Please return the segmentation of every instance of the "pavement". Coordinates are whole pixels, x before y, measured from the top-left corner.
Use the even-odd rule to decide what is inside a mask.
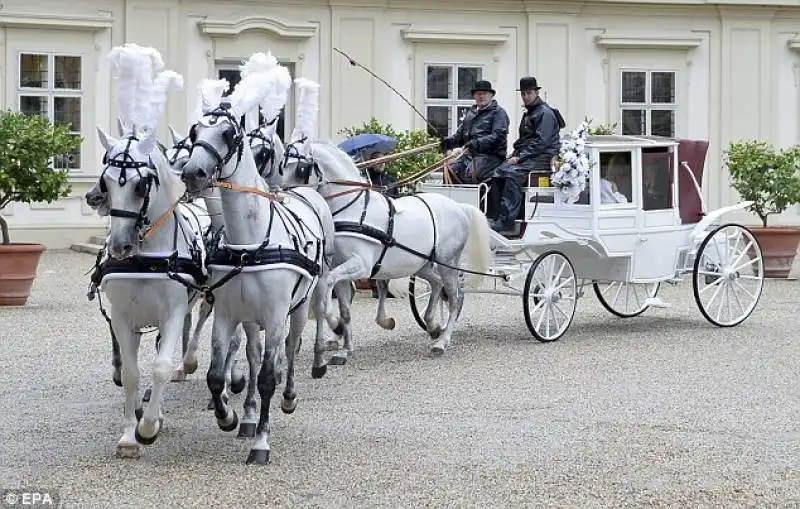
[[[201,507],[227,508],[262,507],[366,508],[383,507],[577,508],[622,507],[800,507],[800,442],[798,382],[800,281],[769,281],[755,314],[737,328],[719,329],[706,322],[694,304],[690,279],[659,294],[672,307],[651,310],[634,319],[617,319],[601,308],[591,291],[581,300],[570,332],[558,342],[543,344],[531,339],[524,322],[521,299],[509,296],[469,295],[451,348],[440,358],[428,357],[429,340],[413,321],[406,299],[388,300],[388,309],[399,325],[389,332],[373,324],[375,300],[360,294],[354,304],[356,350],[346,366],[330,367],[324,380],[310,379],[312,330],[308,328],[297,368],[298,408],[292,416],[279,412],[280,398],[273,399],[270,466],[245,466],[249,443],[219,430],[207,403],[208,330],[200,352],[200,369],[185,381],[169,384],[165,401],[165,426],[158,440],[134,460],[117,459],[113,453],[121,432],[123,392],[111,382],[109,337],[96,303],[84,298],[92,255],[68,251],[45,253],[28,306],[0,309],[0,489],[55,490],[68,508]],[[144,338],[140,359],[145,385],[149,379],[153,334]],[[234,408],[241,410],[242,394],[233,397]]]

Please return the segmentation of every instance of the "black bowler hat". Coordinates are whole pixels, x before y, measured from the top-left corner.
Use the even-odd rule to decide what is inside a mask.
[[[495,96],[496,92],[492,87],[491,82],[484,80],[478,80],[475,84],[471,90],[470,94],[474,94],[475,92],[482,91],[489,92]]]
[[[520,79],[520,88],[516,91],[534,90],[538,90],[542,88],[538,86],[536,77],[527,76]]]

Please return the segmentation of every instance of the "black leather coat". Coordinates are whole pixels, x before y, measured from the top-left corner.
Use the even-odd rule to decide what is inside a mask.
[[[519,165],[536,170],[542,170],[549,169],[552,158],[558,154],[560,149],[560,123],[556,114],[541,98],[537,98],[527,109],[520,122],[518,139],[515,141],[512,156],[520,159]]]
[[[473,154],[493,155],[505,159],[507,152],[507,139],[509,127],[509,118],[506,111],[494,100],[483,109],[478,109],[475,104],[466,114],[456,133],[445,139],[443,145],[446,150],[463,146],[473,139],[477,145],[471,150]]]

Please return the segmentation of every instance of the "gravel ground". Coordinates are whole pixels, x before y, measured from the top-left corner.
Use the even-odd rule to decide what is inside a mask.
[[[97,305],[84,297],[92,256],[69,252],[46,253],[28,307],[0,309],[0,488],[36,487],[58,490],[69,507],[433,507],[800,507],[800,443],[797,371],[800,285],[797,281],[769,281],[756,314],[738,328],[718,329],[706,322],[694,305],[690,281],[664,290],[661,297],[673,305],[630,320],[618,320],[603,310],[591,294],[581,301],[570,333],[558,342],[543,345],[529,338],[518,297],[469,295],[452,348],[441,358],[428,358],[426,336],[416,327],[405,300],[389,300],[389,311],[399,322],[396,331],[385,331],[373,323],[375,301],[361,294],[354,304],[356,351],[347,366],[331,367],[323,380],[310,379],[311,339],[308,328],[298,367],[299,406],[294,415],[282,415],[274,398],[272,417],[272,463],[267,467],[244,466],[249,444],[219,430],[206,404],[205,370],[208,364],[208,342],[201,347],[200,370],[186,381],[168,386],[163,434],[134,461],[114,458],[122,414],[123,394],[111,381],[109,337]],[[153,334],[143,340],[143,373],[149,379]],[[240,411],[242,394],[233,403]]]

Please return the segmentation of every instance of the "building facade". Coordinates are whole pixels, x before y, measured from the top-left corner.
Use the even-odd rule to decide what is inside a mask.
[[[214,0],[7,0],[0,8],[0,64],[4,72],[0,84],[2,107],[45,115],[57,122],[69,124],[84,141],[79,152],[59,162],[71,171],[74,196],[51,204],[14,204],[6,210],[15,240],[37,241],[59,249],[104,231],[105,222],[83,203],[83,194],[95,183],[101,169],[102,150],[94,127],[116,132],[116,116],[106,54],[115,46],[130,41],[159,48],[167,67],[185,76],[185,90],[169,98],[160,138],[168,142],[167,124],[185,133],[197,100],[196,85],[205,77],[225,77],[235,83],[238,64],[255,51],[270,51],[297,76],[320,82],[319,138],[339,141],[338,129],[360,124],[374,117],[402,129],[424,129],[424,121],[386,86],[333,50],[337,47],[382,77],[418,107],[442,132],[454,130],[464,109],[470,105],[469,87],[477,79],[490,79],[512,121],[511,144],[522,112],[516,90],[520,75],[536,75],[548,102],[561,109],[570,130],[587,116],[596,124],[615,123],[622,134],[653,134],[710,140],[704,189],[710,209],[739,201],[722,167],[722,152],[730,141],[759,138],[782,147],[800,142],[800,3],[739,0],[540,1],[512,0]],[[775,223],[800,221],[800,209],[795,207],[775,219]],[[291,99],[281,127],[288,136],[294,119],[294,105]],[[755,224],[752,216],[744,215],[739,219]]]

